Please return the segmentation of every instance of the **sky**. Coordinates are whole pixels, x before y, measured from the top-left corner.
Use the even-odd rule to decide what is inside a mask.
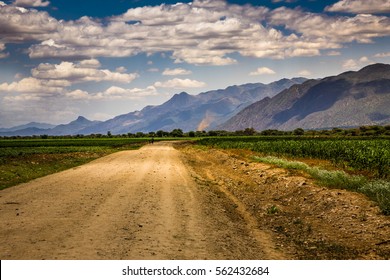
[[[175,94],[183,91],[193,94],[248,83],[269,83],[280,79],[297,77],[320,78],[358,69],[373,63],[390,63],[390,0],[382,0],[203,0],[179,1],[137,0],[0,0],[0,127],[10,127],[34,121],[55,124],[68,123],[81,115],[91,120],[107,120],[118,115],[140,110],[145,106],[162,104]]]

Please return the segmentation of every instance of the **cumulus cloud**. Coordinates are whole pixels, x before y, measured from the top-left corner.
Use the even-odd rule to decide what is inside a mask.
[[[93,81],[95,82],[108,81],[125,83],[129,83],[139,76],[136,74],[128,74],[116,72],[112,72],[106,69],[96,69],[101,66],[99,61],[95,59],[88,60],[83,60],[78,63],[68,62],[61,62],[60,64],[56,64],[44,63],[40,64],[35,68],[31,70],[32,76],[39,79],[61,80],[65,80],[73,82],[89,82]]]
[[[270,14],[269,20],[271,24],[284,26],[287,28],[303,35],[298,41],[294,40],[290,44],[300,46],[304,49],[310,50],[331,49],[341,48],[343,43],[347,43],[355,41],[361,43],[371,43],[373,38],[388,36],[390,35],[390,18],[383,16],[378,16],[366,14],[359,14],[353,17],[340,16],[334,17],[323,14],[319,14],[307,12],[297,9],[290,9],[285,7],[281,7],[274,10]]]
[[[373,13],[371,14],[380,13],[390,13],[390,2],[387,0],[342,0],[338,2],[325,8],[326,11],[334,12],[338,12],[355,13],[355,14],[362,13]]]
[[[343,61],[342,66],[343,69],[348,70],[357,70],[372,63],[372,62],[368,57],[364,56],[358,59],[350,59]]]
[[[282,59],[287,57],[318,56],[323,50],[328,51],[339,49],[349,42],[370,43],[376,38],[390,35],[390,21],[389,17],[363,14],[352,16],[344,16],[312,13],[301,10],[282,7],[270,11],[268,7],[232,4],[225,1],[196,0],[191,3],[164,4],[157,6],[147,6],[129,9],[121,15],[109,18],[104,21],[87,17],[69,21],[64,20],[58,21],[45,12],[4,4],[0,6],[0,35],[2,39],[0,47],[0,56],[6,56],[4,46],[8,43],[34,42],[28,49],[28,53],[31,58],[59,58],[63,60],[102,57],[126,57],[144,53],[148,54],[163,53],[169,55],[177,63],[188,63],[198,65],[226,65],[238,63],[234,56],[239,55],[252,57]],[[46,3],[49,1],[27,1],[31,3]],[[353,1],[361,3],[366,1]],[[288,33],[283,29],[289,29]]]
[[[181,3],[173,5],[147,6],[130,9],[123,15],[112,17],[106,25],[87,17],[82,18],[76,21],[63,21],[57,23],[57,30],[51,34],[50,38],[43,40],[29,48],[29,55],[33,58],[55,57],[59,58],[84,57],[97,57],[101,56],[114,57],[132,56],[142,52],[149,54],[160,52],[169,52],[176,63],[184,62],[199,65],[226,65],[238,63],[230,55],[237,53],[245,56],[277,58],[319,55],[319,48],[339,48],[337,44],[326,44],[326,40],[311,40],[298,36],[286,36],[281,32],[271,26],[265,26],[260,23],[266,20],[271,10],[265,7],[235,5],[222,1],[195,1],[191,4]]]
[[[78,89],[74,90],[70,90],[71,86],[78,83],[97,82],[128,83],[132,82],[139,75],[134,73],[129,74],[125,73],[115,72],[105,69],[100,69],[101,65],[99,61],[95,59],[90,59],[77,62],[62,62],[58,64],[42,63],[31,70],[31,77],[23,77],[18,81],[0,84],[0,92],[11,93],[3,98],[8,101],[16,101],[37,100],[43,98],[66,98],[74,100],[116,99],[124,98],[137,97],[141,96],[141,90],[137,89],[123,89],[114,85],[105,91],[92,94],[86,91]],[[145,94],[152,94],[152,87],[142,91]]]
[[[127,69],[125,67],[121,66],[117,68],[116,69],[115,71],[119,73],[123,73],[127,72]]]
[[[15,0],[14,4],[18,6],[25,7],[48,7],[46,6],[50,5],[50,1],[34,0]]]
[[[5,48],[6,50],[5,44],[0,43],[0,59],[3,58],[7,57],[9,54],[4,52]]]
[[[184,79],[174,78],[174,79],[162,82],[156,82],[154,85],[155,87],[170,88],[182,89],[187,88],[199,88],[204,87],[207,85],[205,83],[200,81],[188,79]]]
[[[299,70],[298,75],[303,76],[303,77],[312,75],[312,73],[308,70],[305,69],[300,71]]]
[[[3,43],[14,43],[32,41],[40,41],[49,40],[52,35],[58,32],[58,28],[62,24],[45,12],[8,5],[0,5],[0,35]]]
[[[183,75],[189,75],[193,73],[189,70],[183,69],[184,68],[179,68],[171,69],[167,68],[163,71],[162,75],[170,76]]]
[[[251,72],[250,74],[251,76],[262,75],[270,75],[277,74],[272,69],[265,67],[259,67],[261,68],[257,68],[256,71]]]
[[[153,86],[149,86],[146,88],[134,88],[128,89],[115,86],[112,86],[105,90],[105,91],[93,93],[88,93],[87,91],[79,90],[79,89],[72,91],[66,93],[65,96],[71,99],[76,100],[108,100],[129,99],[138,99],[143,97],[154,96],[158,94],[157,89]]]
[[[332,56],[339,56],[342,54],[338,51],[330,51],[325,55]]]
[[[379,58],[390,57],[390,52],[384,52],[382,53],[378,53],[374,55],[374,57]]]
[[[4,83],[0,84],[0,91],[7,92],[31,93],[58,93],[63,92],[64,87],[67,87],[71,85],[71,83],[65,80],[43,80],[32,77],[28,77],[21,80],[17,82],[8,83]]]

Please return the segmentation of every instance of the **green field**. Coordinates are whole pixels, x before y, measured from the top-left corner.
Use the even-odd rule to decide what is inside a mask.
[[[80,139],[30,139],[0,140],[0,189],[2,189],[40,177],[70,168],[83,164],[95,159],[121,150],[136,149],[149,141],[149,139],[143,138],[97,138],[93,139],[84,138]]]
[[[352,170],[365,171],[369,172],[375,178],[390,179],[390,139],[356,138],[318,138],[296,137],[216,137],[214,138],[205,138],[198,142],[199,144],[212,146],[225,149],[245,149],[269,155],[278,156],[282,155],[297,158],[307,158],[328,160],[339,167]]]

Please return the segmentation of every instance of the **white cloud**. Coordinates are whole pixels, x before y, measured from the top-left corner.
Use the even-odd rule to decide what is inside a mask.
[[[88,60],[83,60],[79,62],[79,65],[83,68],[100,68],[101,66],[101,62],[100,64],[99,60],[95,59],[86,59]]]
[[[123,66],[116,68],[116,70],[115,71],[119,73],[123,73],[127,72],[127,69],[124,67]]]
[[[349,59],[342,62],[344,63],[342,65],[343,69],[354,69],[354,70],[358,68],[358,63],[353,59]]]
[[[300,40],[293,40],[292,45],[299,44],[310,50],[331,49],[341,48],[343,43],[347,43],[355,41],[361,43],[371,43],[373,38],[390,36],[390,18],[383,16],[379,16],[364,14],[360,14],[353,17],[339,16],[334,17],[323,14],[317,14],[303,11],[299,9],[289,9],[285,7],[281,7],[272,11],[269,19],[271,24],[282,25],[289,29],[302,34]]]
[[[35,41],[42,41],[49,40],[54,34],[58,32],[58,28],[62,25],[55,18],[51,17],[48,13],[31,9],[27,9],[10,5],[0,5],[0,36],[2,39],[2,43],[13,43]]]
[[[64,95],[68,98],[75,100],[110,100],[131,99],[138,99],[143,97],[154,96],[158,94],[157,89],[153,86],[149,86],[146,88],[132,88],[128,89],[115,86],[112,86],[105,90],[106,91],[91,93],[79,89],[72,91],[68,92]]]
[[[87,91],[83,91],[83,90],[78,89],[66,93],[65,96],[70,98],[73,99],[78,99],[83,100],[92,99],[92,98]]]
[[[15,0],[14,4],[18,6],[25,7],[48,7],[46,6],[50,5],[50,1],[34,0]]]
[[[111,18],[108,24],[103,26],[100,22],[84,17],[76,21],[58,23],[57,31],[52,33],[49,39],[29,47],[29,57],[36,58],[53,57],[62,58],[81,57],[97,57],[101,56],[114,57],[132,56],[142,52],[148,54],[170,52],[176,63],[184,62],[199,65],[226,65],[238,63],[230,55],[236,53],[246,56],[280,58],[298,56],[306,56],[319,55],[319,48],[328,48],[341,47],[336,44],[327,44],[325,40],[306,39],[298,36],[285,36],[275,28],[263,26],[260,22],[266,20],[270,10],[265,7],[246,6],[229,4],[224,1],[195,1],[192,5],[183,3],[172,5],[148,6],[130,9],[122,15]]]
[[[63,60],[72,60],[76,58],[115,57],[127,57],[143,53],[150,55],[157,53],[170,55],[176,63],[184,62],[197,65],[227,65],[237,63],[236,55],[264,58],[282,59],[288,57],[319,56],[323,50],[330,51],[342,48],[344,44],[349,42],[370,43],[376,38],[390,36],[390,21],[389,17],[360,14],[352,17],[327,14],[321,14],[306,12],[300,9],[290,9],[283,7],[272,10],[266,7],[246,5],[235,5],[222,0],[214,1],[198,0],[191,3],[180,3],[173,5],[147,6],[130,9],[122,15],[112,17],[104,21],[85,17],[73,21],[57,20],[45,12],[8,5],[0,5],[0,27],[1,44],[24,42],[34,42],[28,49],[30,58],[59,58]],[[280,25],[290,30],[288,35],[281,29]],[[0,56],[4,56],[4,46],[0,46]]]
[[[57,93],[62,92],[64,87],[67,87],[71,85],[69,81],[63,80],[43,80],[32,77],[28,77],[21,80],[17,82],[8,83],[4,83],[0,84],[0,91],[7,92],[31,93]]]
[[[8,56],[9,54],[4,52],[5,48],[6,50],[5,44],[0,43],[0,59],[3,58],[9,57]]]
[[[97,120],[104,121],[109,119],[115,117],[115,115],[113,115],[105,113],[94,113],[88,117],[90,118],[88,119]]]
[[[339,56],[342,54],[338,51],[330,51],[325,55],[332,56]]]
[[[162,82],[156,82],[154,85],[155,87],[170,88],[182,89],[187,88],[199,88],[204,87],[207,85],[205,83],[200,81],[187,79],[182,79],[174,78],[174,79]]]
[[[67,80],[73,82],[89,82],[93,81],[95,82],[108,81],[125,83],[129,83],[139,76],[136,74],[128,74],[116,72],[112,72],[106,69],[96,69],[101,66],[99,61],[95,59],[88,60],[83,60],[78,63],[68,62],[61,62],[60,64],[56,64],[44,63],[40,64],[35,68],[31,70],[32,76],[38,79],[50,79],[55,80],[60,79]]]
[[[275,71],[269,68],[265,67],[259,67],[261,68],[257,68],[256,71],[251,72],[249,75],[253,76],[260,75],[271,75],[276,74]]]
[[[390,52],[384,52],[382,53],[378,53],[374,55],[374,57],[379,58],[390,57]]]
[[[116,99],[140,96],[140,91],[136,89],[127,90],[112,85],[107,91],[92,94],[86,91],[78,89],[74,90],[69,90],[70,87],[76,83],[99,82],[104,81],[124,83],[131,83],[139,74],[128,74],[116,72],[112,72],[106,69],[97,69],[102,66],[99,61],[94,59],[80,61],[76,63],[70,62],[62,62],[58,64],[42,63],[31,70],[32,77],[15,77],[21,80],[10,83],[4,83],[0,84],[0,92],[11,93],[15,95],[9,95],[5,97],[9,102],[10,100],[17,101],[34,100],[44,98],[66,98],[74,100]],[[151,94],[151,88],[142,92]]]
[[[312,75],[312,73],[308,70],[305,69],[300,71],[299,70],[298,75],[299,75],[304,77]]]
[[[325,8],[326,11],[334,12],[338,12],[357,13],[355,14],[362,13],[390,13],[390,1],[386,0],[342,0],[334,4]]]
[[[343,61],[342,66],[343,69],[348,70],[357,70],[372,63],[372,62],[368,57],[364,56],[358,59],[350,59]]]
[[[6,96],[4,97],[4,101],[7,102],[26,102],[35,101],[39,101],[43,98],[41,96],[34,94],[22,94],[24,95]]]
[[[170,76],[183,75],[189,75],[193,73],[189,70],[183,69],[184,68],[179,68],[171,69],[167,68],[163,71],[162,75]]]
[[[224,57],[225,53],[224,51],[209,50],[193,49],[179,49],[181,50],[174,51],[172,57],[175,59],[175,63],[179,63],[186,62],[191,64],[200,65],[219,65],[217,66],[236,64],[238,61],[229,57]]]
[[[97,96],[101,96],[113,98],[128,98],[130,99],[157,95],[157,91],[155,87],[153,86],[149,86],[146,88],[136,88],[126,89],[114,86],[112,86],[102,93]]]

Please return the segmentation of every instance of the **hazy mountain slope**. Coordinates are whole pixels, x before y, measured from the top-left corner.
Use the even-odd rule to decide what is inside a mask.
[[[89,127],[80,132],[84,134],[99,133],[105,133],[110,130],[113,134],[133,132],[147,132],[161,130],[170,131],[176,128],[180,128],[186,131],[212,129],[224,122],[250,104],[268,96],[272,96],[296,83],[300,83],[306,79],[297,77],[296,79],[283,79],[279,81],[265,85],[261,83],[236,86],[232,86],[222,90],[218,90],[201,93],[197,95],[190,95],[184,92],[174,95],[171,99],[160,105],[156,106],[148,106],[141,110],[118,116],[103,123]]]
[[[50,135],[72,135],[79,134],[80,131],[88,127],[102,123],[99,121],[90,121],[80,115],[76,120],[71,122],[67,124],[63,124],[55,126],[52,128],[45,129],[33,127],[28,127],[29,123],[23,126],[19,126],[23,128],[18,130],[12,131],[0,132],[0,136],[20,136],[43,135],[43,134]]]
[[[48,129],[53,128],[57,125],[54,125],[46,123],[31,122],[26,124],[12,127],[8,128],[0,128],[0,132],[10,132],[18,130],[31,129],[31,128],[42,129]]]
[[[262,100],[249,106],[223,124],[219,128],[233,131],[252,127],[258,130],[273,129],[290,130],[298,127],[307,128],[321,128],[353,126],[390,123],[390,65],[382,64],[375,64],[366,67],[356,72],[347,72],[333,77],[329,77],[319,80],[311,80],[299,85],[295,85],[273,97]]]

